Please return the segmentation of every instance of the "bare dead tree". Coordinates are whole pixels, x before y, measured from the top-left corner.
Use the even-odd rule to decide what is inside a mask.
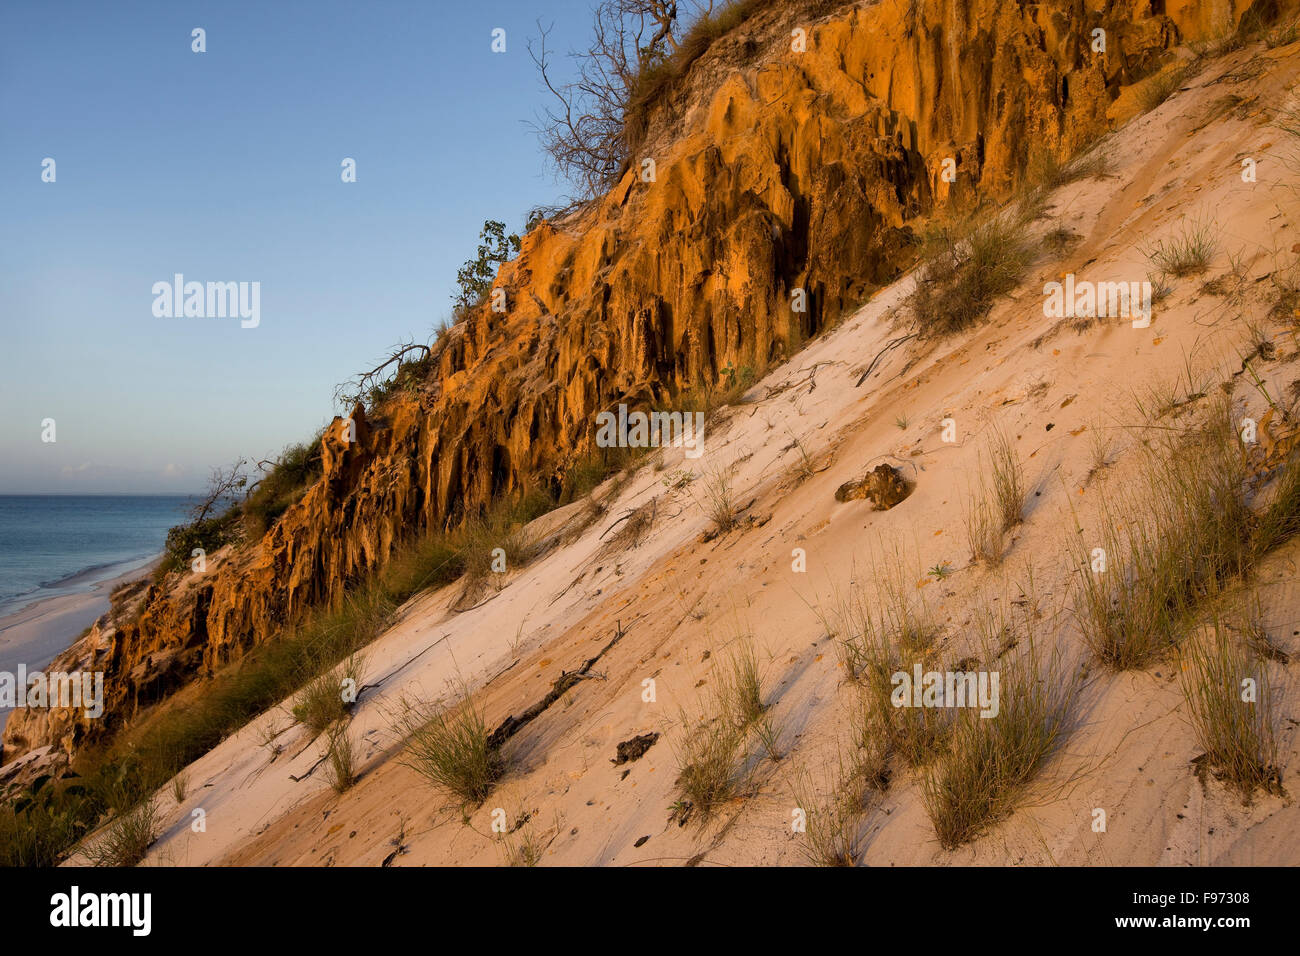
[[[194,525],[203,522],[221,501],[233,501],[236,497],[236,492],[245,488],[248,482],[248,477],[245,469],[249,463],[247,459],[241,457],[228,468],[216,468],[212,470],[208,486],[203,498],[191,509],[191,515]]]
[[[576,66],[576,80],[558,82],[552,55],[546,44],[550,29],[538,22],[539,38],[528,43],[529,53],[554,101],[535,126],[544,149],[559,170],[586,198],[598,195],[614,184],[629,160],[624,122],[643,75],[666,61],[677,48],[681,27],[677,0],[600,0],[593,12],[593,39],[587,50],[567,54]],[[709,16],[713,5],[712,0],[706,5],[692,4],[693,16]]]
[[[356,404],[371,395],[394,377],[401,374],[403,366],[413,364],[429,356],[430,350],[428,345],[416,343],[399,343],[390,353],[388,357],[371,370],[364,372],[336,386],[334,396],[336,404],[345,408]],[[409,362],[405,357],[413,352],[421,353],[418,359]],[[385,371],[396,362],[397,368],[391,376]]]

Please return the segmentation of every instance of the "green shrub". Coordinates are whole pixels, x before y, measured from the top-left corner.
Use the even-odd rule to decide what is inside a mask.
[[[481,303],[491,289],[499,266],[520,251],[520,238],[515,234],[506,235],[504,222],[487,219],[481,231],[476,257],[466,261],[456,275],[458,291],[451,297],[458,314]]]
[[[271,468],[249,494],[241,505],[246,530],[250,540],[262,537],[278,518],[302,497],[308,487],[318,479],[324,469],[319,435],[313,442],[287,446]]]
[[[157,577],[190,567],[194,550],[199,549],[210,555],[225,545],[240,540],[242,529],[240,519],[241,513],[237,505],[219,515],[169,529],[165,540],[163,556],[156,572]]]

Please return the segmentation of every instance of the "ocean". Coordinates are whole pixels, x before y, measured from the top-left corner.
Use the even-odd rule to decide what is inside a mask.
[[[142,565],[162,551],[168,528],[183,521],[192,499],[182,496],[0,496],[0,616],[8,615],[44,598],[84,592],[92,585]]]

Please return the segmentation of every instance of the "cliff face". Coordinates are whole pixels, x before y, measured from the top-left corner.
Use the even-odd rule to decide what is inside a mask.
[[[1151,71],[1162,53],[1182,40],[1206,35],[1244,11],[1246,3],[1051,2],[1034,4],[989,0],[888,0],[867,6],[846,5],[814,18],[811,6],[775,3],[714,44],[650,119],[648,141],[621,183],[575,218],[542,224],[525,236],[519,257],[502,267],[496,284],[508,294],[505,314],[485,307],[439,340],[431,355],[437,370],[426,384],[367,414],[356,411],[356,442],[345,442],[339,421],[324,436],[324,474],[258,543],[214,556],[205,574],[174,574],[144,594],[139,619],[116,630],[106,619],[51,668],[92,660],[105,670],[105,718],[92,722],[75,713],[18,711],[5,731],[4,760],[49,743],[69,752],[182,685],[274,637],[284,624],[384,562],[396,541],[452,521],[499,496],[545,486],[594,442],[596,413],[619,402],[671,408],[678,390],[719,380],[721,369],[761,368],[830,324],[897,275],[910,261],[910,226],[951,191],[994,196],[1015,185],[1033,146],[1065,155],[1104,132],[1121,89]],[[807,30],[807,51],[791,51],[791,30]],[[947,158],[956,162],[957,183],[944,182],[940,174]],[[1105,30],[1105,54],[1092,51],[1093,30]],[[792,308],[795,289],[806,293],[806,312]],[[654,160],[653,181],[642,179],[645,159]]]

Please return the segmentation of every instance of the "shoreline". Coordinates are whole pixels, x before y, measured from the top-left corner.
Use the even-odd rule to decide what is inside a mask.
[[[81,634],[110,608],[110,593],[119,585],[147,577],[161,558],[160,554],[140,560],[116,575],[94,583],[84,592],[40,598],[0,618],[0,672],[15,673],[19,664],[24,664],[29,672],[43,669],[79,638]],[[0,732],[7,722],[9,710],[0,710]]]

